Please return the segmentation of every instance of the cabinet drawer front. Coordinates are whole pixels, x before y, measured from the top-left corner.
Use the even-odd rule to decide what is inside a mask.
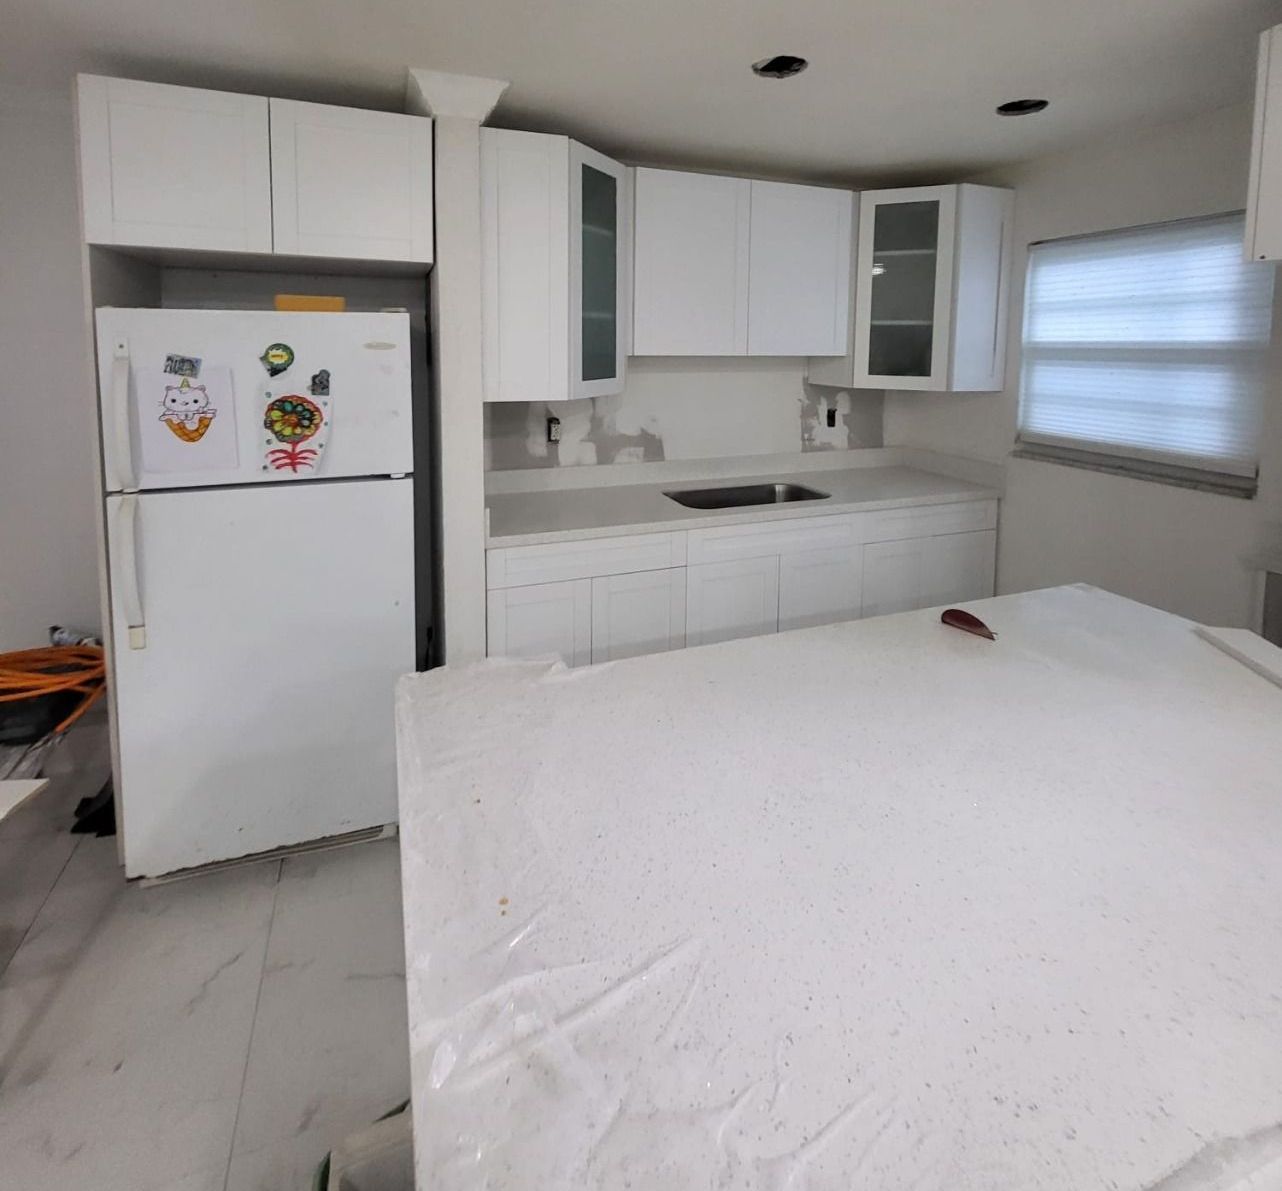
[[[859,518],[854,515],[821,515],[811,517],[772,521],[748,525],[688,531],[688,559],[691,564],[778,555],[857,544],[862,540],[859,530]]]
[[[946,534],[995,529],[997,522],[997,500],[984,500],[884,510],[866,515],[864,542],[890,541]]]
[[[686,534],[678,532],[634,535],[624,537],[490,549],[487,553],[487,588],[491,590],[541,583],[684,566],[686,561]]]

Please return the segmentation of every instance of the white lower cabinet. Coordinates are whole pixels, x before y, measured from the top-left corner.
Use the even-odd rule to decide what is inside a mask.
[[[488,656],[529,657],[558,655],[570,666],[588,664],[592,660],[592,579],[579,579],[489,591],[487,601]]]
[[[929,539],[906,540],[871,543],[863,547],[862,610],[864,616],[876,616],[919,608],[924,581],[926,543]]]
[[[488,656],[559,656],[571,667],[681,648],[983,598],[993,595],[998,502],[988,499],[919,506],[897,506],[859,513],[791,517],[704,528],[489,549],[487,554]]]
[[[870,543],[863,548],[863,584],[862,615],[874,616],[987,597],[993,595],[996,531],[988,530],[905,540]]]
[[[686,568],[678,567],[655,571],[595,577],[591,581],[592,620],[591,659],[594,663],[683,648],[686,643],[686,611],[687,605]]]
[[[809,627],[860,618],[862,602],[863,547],[852,546],[835,549],[808,551],[780,556],[778,627],[780,631]]]
[[[926,542],[922,607],[931,607],[990,597],[994,594],[996,530],[931,537]]]
[[[692,565],[687,568],[687,604],[686,633],[687,643],[691,646],[777,632],[779,609],[779,555],[768,556]]]

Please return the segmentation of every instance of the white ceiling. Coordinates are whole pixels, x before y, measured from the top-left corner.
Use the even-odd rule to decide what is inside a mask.
[[[1239,102],[1250,94],[1257,32],[1282,20],[1282,0],[634,0],[0,0],[0,88],[62,88],[75,70],[398,109],[408,65],[509,79],[512,84],[494,117],[495,124],[568,132],[599,148],[635,161],[682,164],[851,183],[943,177]],[[809,57],[811,69],[790,81],[759,80],[748,71],[750,62],[781,51]],[[1051,99],[1049,112],[1020,119],[999,119],[992,110],[1002,100],[1031,96]]]

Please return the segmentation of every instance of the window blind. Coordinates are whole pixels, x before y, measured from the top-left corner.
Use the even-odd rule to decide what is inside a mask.
[[[1274,268],[1243,260],[1244,217],[1239,213],[1034,244],[1030,247],[1025,296],[1020,411],[1020,440],[1238,476],[1255,476],[1270,331]]]

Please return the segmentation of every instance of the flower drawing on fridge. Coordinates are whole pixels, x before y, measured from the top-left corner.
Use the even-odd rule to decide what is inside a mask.
[[[267,447],[264,467],[293,474],[314,469],[325,444],[324,440],[316,437],[323,429],[328,430],[327,401],[319,401],[294,393],[274,397],[268,392],[269,401],[264,414],[263,426],[272,435],[265,440]]]

